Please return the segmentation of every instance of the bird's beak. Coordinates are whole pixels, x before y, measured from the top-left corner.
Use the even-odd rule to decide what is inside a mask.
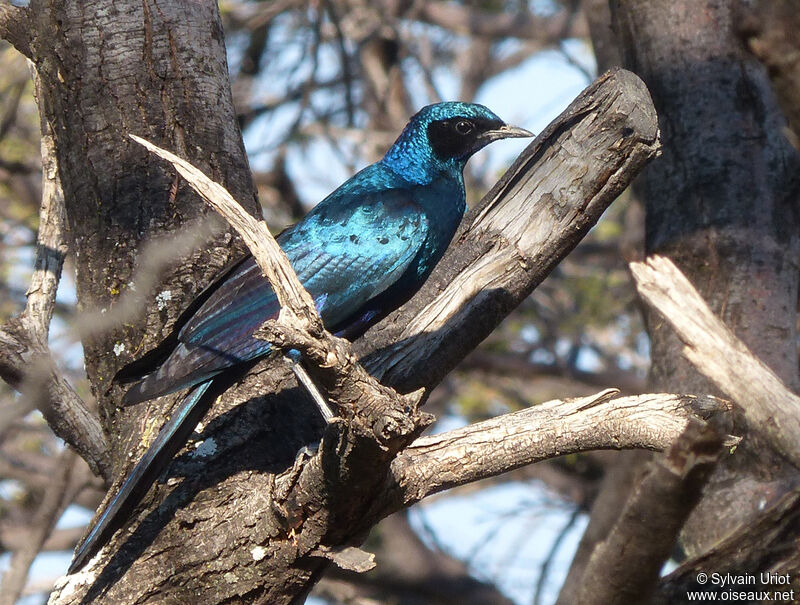
[[[522,138],[535,136],[533,133],[523,128],[509,125],[504,125],[499,128],[483,132],[477,139],[482,143],[487,144],[494,141],[507,138]]]

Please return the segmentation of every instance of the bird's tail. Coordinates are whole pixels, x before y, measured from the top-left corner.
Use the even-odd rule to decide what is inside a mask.
[[[125,522],[129,516],[167,465],[186,442],[190,434],[207,410],[213,398],[208,397],[199,405],[204,395],[213,381],[209,380],[195,386],[188,394],[158,434],[143,456],[122,484],[116,496],[111,500],[86,537],[77,549],[68,570],[68,574],[75,573]]]

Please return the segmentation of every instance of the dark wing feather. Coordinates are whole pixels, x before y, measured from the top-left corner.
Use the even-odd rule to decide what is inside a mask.
[[[213,398],[207,398],[204,405],[200,405],[203,396],[211,383],[207,382],[199,385],[187,395],[160,431],[143,456],[120,486],[119,490],[103,511],[76,551],[67,573],[71,574],[78,570],[89,557],[93,555],[99,546],[105,543],[138,504],[147,491],[172,458],[186,442],[190,434],[207,410]]]
[[[249,254],[226,265],[214,278],[211,283],[200,292],[183,311],[174,324],[171,333],[154,348],[146,353],[141,357],[127,364],[116,373],[113,380],[118,383],[127,383],[136,381],[158,369],[166,360],[174,350],[179,342],[178,335],[182,328],[222,284],[240,269],[242,264],[253,260]]]
[[[360,310],[366,303],[396,282],[409,267],[425,241],[428,222],[423,212],[403,191],[387,191],[368,199],[346,204],[320,204],[302,221],[280,235],[279,241],[303,284],[315,300],[327,327],[345,326],[348,319],[361,320]],[[126,404],[142,401],[198,383],[233,365],[267,354],[271,345],[251,335],[266,320],[277,316],[279,308],[275,295],[252,258],[247,258],[220,284],[177,334],[179,344],[159,369],[131,388],[124,398]]]

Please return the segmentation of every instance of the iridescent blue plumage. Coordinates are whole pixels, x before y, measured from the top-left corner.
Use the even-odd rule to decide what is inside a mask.
[[[324,199],[298,223],[277,237],[299,278],[314,299],[326,328],[351,338],[410,298],[420,287],[446,249],[466,209],[463,170],[466,161],[476,151],[495,140],[508,137],[531,136],[529,132],[505,125],[496,115],[481,105],[452,102],[423,107],[411,120],[382,160],[365,168]],[[277,315],[278,303],[268,283],[261,275],[252,258],[245,259],[218,280],[180,320],[175,337],[165,342],[170,351],[156,353],[157,367],[143,369],[135,361],[135,370],[123,369],[120,376],[144,375],[122,398],[127,405],[196,385],[120,488],[76,554],[69,571],[76,570],[123,521],[158,474],[185,442],[188,422],[194,422],[210,403],[203,395],[213,377],[269,353],[270,345],[251,336],[264,321]]]

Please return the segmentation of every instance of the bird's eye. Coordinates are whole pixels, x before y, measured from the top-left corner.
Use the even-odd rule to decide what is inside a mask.
[[[462,135],[466,135],[470,133],[473,129],[473,125],[470,121],[466,120],[459,120],[455,125],[455,129],[458,134]]]

